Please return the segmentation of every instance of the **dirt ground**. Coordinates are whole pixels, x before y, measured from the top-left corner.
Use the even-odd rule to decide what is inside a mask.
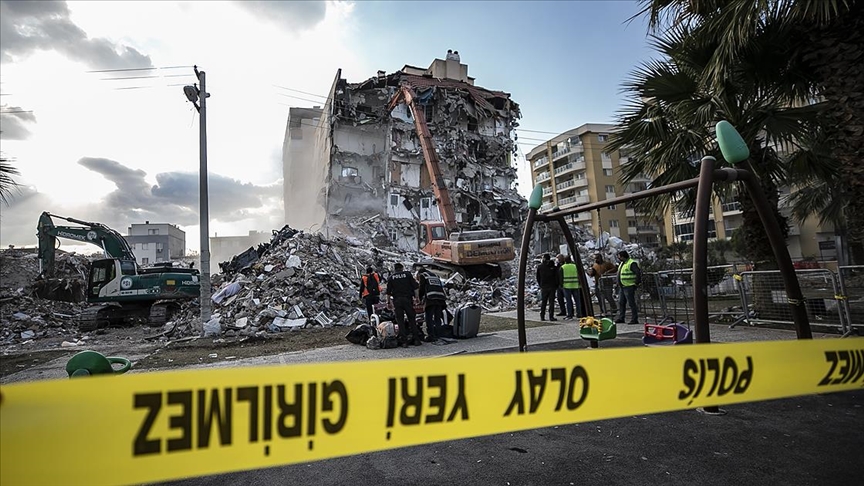
[[[46,342],[41,344],[54,348],[5,349],[0,357],[0,378],[5,378],[13,374],[62,358],[67,358],[84,349],[91,349],[107,355],[125,356],[131,354],[144,356],[133,363],[133,369],[170,369],[217,360],[249,358],[346,344],[347,327],[313,328],[294,332],[270,333],[263,336],[182,339],[173,341],[155,339],[161,330],[138,325],[138,327],[101,329],[88,338],[83,346],[71,348],[56,348],[60,343]],[[515,319],[484,315],[481,319],[481,332],[492,332],[518,328]],[[548,323],[526,321],[526,327],[538,327]]]

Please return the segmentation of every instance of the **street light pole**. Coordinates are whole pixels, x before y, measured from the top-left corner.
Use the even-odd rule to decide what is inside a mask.
[[[204,71],[199,71],[196,65],[194,70],[201,88],[190,86],[183,87],[187,97],[195,106],[199,113],[200,143],[199,151],[200,159],[199,179],[200,247],[200,314],[202,325],[211,319],[211,292],[210,269],[209,232],[209,211],[207,157],[206,114],[206,100],[210,95],[206,90],[206,76]],[[195,102],[200,100],[200,105]]]

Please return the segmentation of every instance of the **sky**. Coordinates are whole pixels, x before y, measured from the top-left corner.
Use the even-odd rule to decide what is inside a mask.
[[[0,247],[36,245],[36,224],[41,211],[105,224],[124,234],[131,223],[174,223],[186,232],[187,251],[199,250],[198,201],[199,117],[182,92],[183,85],[196,83],[193,64],[206,73],[209,194],[210,236],[234,236],[283,227],[281,151],[289,107],[322,105],[338,68],[351,83],[366,80],[380,70],[393,73],[406,64],[425,67],[451,49],[458,50],[477,86],[509,92],[522,109],[518,138],[523,153],[558,133],[588,123],[612,122],[623,101],[619,86],[629,73],[652,56],[642,19],[627,22],[639,9],[632,1],[524,2],[389,2],[125,1],[121,2],[1,1],[0,13],[0,150],[20,172],[10,205],[0,206]],[[521,194],[530,193],[530,177],[525,159],[517,158]],[[92,252],[62,240],[62,249]]]

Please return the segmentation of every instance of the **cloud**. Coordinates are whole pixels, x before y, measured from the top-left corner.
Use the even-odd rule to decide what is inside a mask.
[[[156,175],[157,184],[152,186],[145,181],[145,171],[131,169],[111,159],[85,157],[78,161],[81,166],[100,174],[118,188],[105,196],[102,205],[122,217],[126,221],[151,220],[162,220],[181,225],[196,225],[199,221],[198,211],[199,203],[199,178],[197,173],[167,172]],[[281,198],[281,183],[261,186],[211,173],[208,180],[209,211],[211,221],[232,222],[245,220],[271,208],[278,208],[280,203],[273,200]]]
[[[130,68],[151,67],[152,63],[149,57],[129,46],[117,44],[105,38],[90,38],[85,31],[72,22],[66,1],[12,1],[2,0],[0,4],[0,60],[7,63],[18,57],[25,57],[38,50],[54,50],[94,68]]]
[[[117,188],[101,199],[78,207],[58,207],[48,194],[38,192],[35,187],[23,186],[13,194],[9,207],[2,210],[0,244],[32,245],[36,243],[35,234],[38,217],[44,211],[84,220],[100,222],[124,234],[130,224],[151,221],[165,222],[185,226],[197,226],[200,221],[198,211],[198,175],[194,173],[168,172],[156,175],[157,185],[151,185],[145,180],[145,171],[132,169],[112,159],[84,157],[77,164],[101,175],[114,184]],[[261,230],[280,229],[283,223],[282,190],[281,181],[266,185],[257,185],[210,173],[208,188],[211,224],[247,221],[251,227]],[[70,186],[70,190],[87,191],[86,187]]]
[[[17,106],[2,106],[3,110],[0,114],[0,139],[7,140],[24,140],[30,137],[30,131],[26,124],[36,123],[36,118],[34,114]]]
[[[303,28],[310,28],[324,20],[326,12],[326,3],[322,1],[257,1],[246,0],[242,1],[235,1],[234,4],[247,11],[260,20],[270,22],[288,29]]]

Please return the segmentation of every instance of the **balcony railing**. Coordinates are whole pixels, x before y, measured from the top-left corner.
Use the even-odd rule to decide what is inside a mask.
[[[556,190],[559,191],[575,186],[575,183],[573,179],[572,179],[565,181],[556,185]]]
[[[551,209],[554,207],[553,203],[545,203],[540,207],[540,211],[546,211]]]
[[[564,206],[576,204],[586,204],[589,200],[588,196],[573,196],[565,198],[559,200],[559,206],[563,208]]]
[[[550,177],[550,173],[548,172],[543,172],[536,177],[536,181],[539,182],[545,181],[549,179]]]
[[[658,227],[654,225],[637,225],[636,229],[637,229],[638,232],[650,232],[654,233],[658,232]]]
[[[544,156],[534,162],[533,167],[536,168],[542,167],[548,163],[548,160],[546,156]]]
[[[556,176],[575,169],[575,164],[573,163],[569,163],[555,169],[554,172]]]
[[[741,211],[741,207],[739,202],[735,201],[737,202],[733,202],[727,203],[722,204],[722,209],[723,213]]]
[[[547,196],[551,194],[553,192],[551,187],[545,187],[543,190],[543,196]]]

